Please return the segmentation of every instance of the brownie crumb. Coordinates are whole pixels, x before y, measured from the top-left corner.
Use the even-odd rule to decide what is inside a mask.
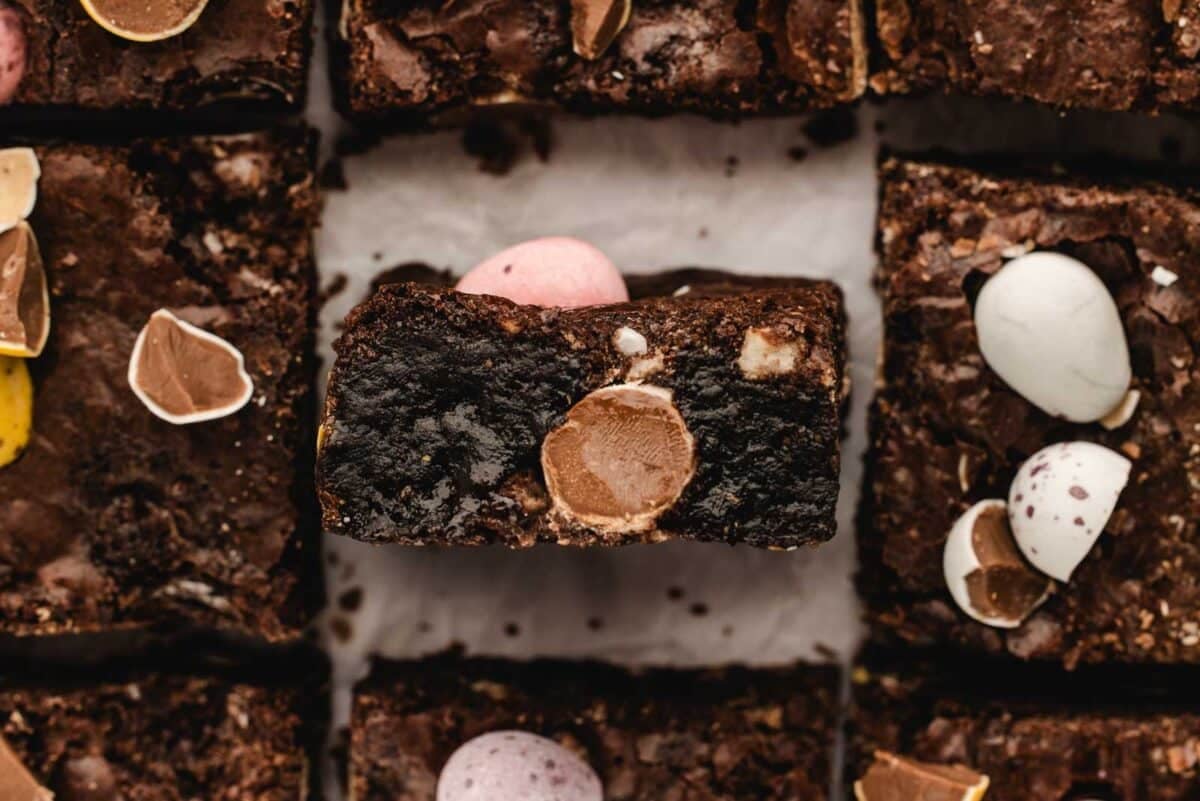
[[[799,146],[795,146],[788,149],[787,154],[790,159],[795,162],[799,162],[803,161],[807,158],[808,154],[807,148]]]
[[[736,174],[740,161],[738,157],[734,155],[729,155],[725,161],[725,173],[726,177],[732,177]]]
[[[520,629],[519,625],[513,622],[510,622],[504,625],[504,632],[506,636],[513,637],[517,637],[520,633]]]
[[[419,621],[417,625],[417,631],[422,634],[426,634],[432,632],[432,625],[427,621]]]
[[[677,586],[672,586],[667,589],[667,598],[673,601],[677,601],[684,597],[684,589]]]
[[[803,126],[804,135],[816,146],[823,148],[832,147],[851,140],[858,135],[858,121],[854,110],[850,108],[836,108],[813,115]]]
[[[348,285],[348,277],[345,273],[339,272],[319,291],[318,300],[319,305],[323,306],[331,300],[339,295],[345,290]],[[330,564],[336,564],[336,561],[331,561]]]
[[[699,617],[707,615],[709,610],[708,606],[704,603],[698,603],[693,603],[689,608],[689,612],[693,615]]]
[[[503,125],[494,120],[475,120],[463,130],[462,145],[464,152],[478,160],[479,171],[497,176],[507,175],[512,169],[519,157],[520,143]]]
[[[598,631],[604,628],[604,620],[598,617],[592,617],[587,620],[587,627],[593,631]]]
[[[359,587],[355,587],[341,593],[338,598],[338,604],[341,609],[348,612],[353,612],[358,610],[361,606],[364,594],[363,588]]]
[[[383,138],[381,133],[363,130],[357,130],[339,137],[334,144],[334,151],[337,157],[345,157],[363,155],[378,146]]]
[[[353,636],[353,628],[349,620],[342,617],[336,616],[330,619],[330,629],[336,639],[341,643],[349,642]]]
[[[336,156],[326,161],[320,171],[318,177],[318,186],[326,190],[343,191],[349,188],[348,182],[345,173],[343,160]]]
[[[728,638],[732,636],[734,632],[734,628],[731,624],[727,624],[722,627],[721,632],[723,636]]]

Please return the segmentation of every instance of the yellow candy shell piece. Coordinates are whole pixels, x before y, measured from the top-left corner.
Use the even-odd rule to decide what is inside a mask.
[[[33,385],[24,359],[0,355],[0,469],[16,461],[27,446],[32,432],[33,420]]]

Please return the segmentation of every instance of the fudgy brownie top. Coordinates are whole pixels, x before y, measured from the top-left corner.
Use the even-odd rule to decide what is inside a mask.
[[[1059,670],[1013,670],[952,661],[923,661],[909,657],[902,665],[893,659],[855,670],[847,765],[848,783],[863,775],[877,749],[936,764],[962,764],[990,777],[986,801],[1184,801],[1200,795],[1200,715],[1195,714],[1195,694],[1175,695],[1153,681],[1131,684],[1111,677],[1081,682]]]
[[[346,110],[360,117],[428,114],[469,106],[548,103],[583,112],[625,110],[652,113],[693,111],[721,116],[826,107],[858,98],[866,85],[866,56],[861,9],[857,0],[768,0],[753,5],[730,0],[633,0],[628,24],[596,61],[582,59],[573,49],[570,5],[556,0],[475,0],[400,2],[393,0],[345,0],[335,49],[345,53],[336,72]]]
[[[114,684],[12,688],[0,683],[0,734],[33,777],[61,801],[186,801],[199,798],[234,798],[261,801],[300,801],[308,792],[308,765],[297,690],[267,688],[206,678],[149,676]]]
[[[1200,533],[1200,395],[1195,350],[1200,337],[1200,274],[1200,194],[1160,183],[1116,180],[1103,184],[1051,174],[1032,176],[890,159],[882,165],[882,202],[879,225],[885,330],[881,388],[875,402],[859,541],[862,567],[859,583],[875,633],[916,643],[953,642],[988,651],[1064,661],[1200,662]],[[971,621],[953,606],[943,575],[942,549],[954,520],[976,500],[1005,497],[1018,465],[1045,445],[1073,440],[1096,441],[1132,459],[1134,469],[1103,535],[1072,577],[1022,627],[1006,632]],[[983,362],[973,321],[972,301],[985,280],[1009,258],[1032,249],[1063,252],[1083,261],[1100,277],[1115,299],[1128,339],[1140,402],[1131,421],[1114,431],[1051,417],[1014,392]]]
[[[75,107],[94,110],[139,109],[185,111],[226,99],[297,107],[304,101],[313,7],[311,0],[211,0],[197,22],[184,33],[163,41],[150,43],[132,42],[111,34],[89,17],[77,0],[6,0],[20,12],[27,41],[27,68],[14,102],[18,105]]]
[[[370,541],[529,546],[538,540],[574,544],[614,544],[679,536],[783,548],[824,541],[833,535],[839,456],[840,410],[843,396],[844,322],[840,291],[830,283],[794,281],[791,289],[766,289],[706,297],[702,291],[617,305],[564,310],[520,306],[496,297],[470,295],[413,284],[387,284],[349,315],[329,384],[320,446],[318,487],[327,530]],[[607,530],[560,516],[552,503],[539,460],[542,444],[576,402],[598,389],[641,380],[670,395],[695,444],[695,474],[649,529]],[[746,359],[746,341],[778,341],[788,358],[759,375]],[[613,337],[625,328],[647,340],[645,353],[628,355],[615,346]]]
[[[1195,0],[1110,0],[1100,3],[1083,0],[1047,3],[1042,0],[1005,0],[983,4],[964,3],[959,0],[879,0],[876,10],[881,62],[871,80],[873,90],[883,93],[943,90],[1037,100],[1058,105],[1113,110],[1194,110],[1200,103],[1200,36],[1195,22],[1200,18],[1200,3]]]
[[[310,232],[317,215],[309,133],[299,128],[258,135],[149,141],[118,147],[56,143],[37,147],[43,177],[31,225],[40,243],[51,292],[51,336],[43,355],[27,362],[35,383],[33,435],[26,453],[0,472],[0,632],[19,635],[70,633],[152,625],[216,627],[273,639],[294,636],[320,594],[297,583],[315,537],[311,488],[314,285]],[[243,353],[255,390],[246,408],[224,419],[184,426],[174,426],[155,417],[132,393],[126,375],[134,340],[152,312],[162,306],[224,338]]]
[[[351,724],[350,793],[360,801],[432,801],[439,772],[454,750],[471,738],[490,731],[520,729],[554,739],[589,762],[605,785],[605,798],[614,801],[659,801],[666,798],[694,798],[709,801],[827,799],[838,706],[838,669],[828,665],[754,671],[736,667],[701,671],[655,670],[634,674],[602,664],[548,661],[521,663],[442,656],[416,662],[377,664],[370,678],[356,688]]]

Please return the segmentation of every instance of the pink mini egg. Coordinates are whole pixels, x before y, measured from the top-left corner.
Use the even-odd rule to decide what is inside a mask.
[[[22,19],[15,9],[5,0],[0,0],[0,106],[13,101],[25,72],[27,59],[27,39]]]
[[[502,251],[476,266],[461,279],[456,288],[459,292],[500,296],[519,304],[566,308],[619,303],[629,300],[628,291],[619,270],[600,250],[583,241],[565,237],[547,237],[523,242]]]

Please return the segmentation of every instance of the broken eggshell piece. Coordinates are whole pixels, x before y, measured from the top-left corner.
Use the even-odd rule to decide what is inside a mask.
[[[253,383],[245,368],[243,354],[225,340],[178,318],[165,308],[154,313],[137,338],[129,363],[128,380],[135,394],[155,415],[168,422],[179,425],[208,421],[233,414],[248,402],[253,392]]]
[[[980,350],[989,367],[1016,392],[1049,414],[1075,422],[1092,422],[1104,417],[1121,405],[1132,378],[1130,355],[1122,323],[1114,299],[1098,276],[1082,262],[1058,252],[1034,252],[1009,261],[985,283],[977,299],[974,315]]]
[[[1067,582],[1076,568],[1088,554],[1112,515],[1121,492],[1127,484],[1132,464],[1127,458],[1107,448],[1090,442],[1077,441],[1055,444],[1039,451],[1021,465],[1010,487],[1008,510],[1010,524],[1018,547],[1034,567],[1059,581]]]
[[[437,779],[436,801],[603,801],[603,787],[595,772],[587,763],[555,741],[527,732],[514,730],[489,732],[466,742],[451,755]]]
[[[36,204],[37,196],[37,183],[40,176],[40,165],[35,153],[31,148],[21,147],[17,148],[0,149],[0,233],[7,232],[31,214]]]
[[[958,606],[975,621],[999,628],[1016,628],[1048,597],[1053,588],[1053,583],[1032,569],[1018,551],[1008,524],[1005,501],[992,499],[978,502],[964,513],[953,526],[945,544],[943,555],[944,574],[948,589]]]
[[[38,245],[32,230],[26,222],[20,221],[16,227],[0,235],[0,355],[35,358],[41,354],[48,338],[50,327],[50,303],[47,282]]]
[[[583,524],[610,531],[627,532],[652,530],[659,515],[675,503],[695,473],[695,442],[668,389],[640,384],[621,384],[599,389],[587,395],[568,411],[565,422],[544,437],[541,458],[547,488],[558,512]]]

